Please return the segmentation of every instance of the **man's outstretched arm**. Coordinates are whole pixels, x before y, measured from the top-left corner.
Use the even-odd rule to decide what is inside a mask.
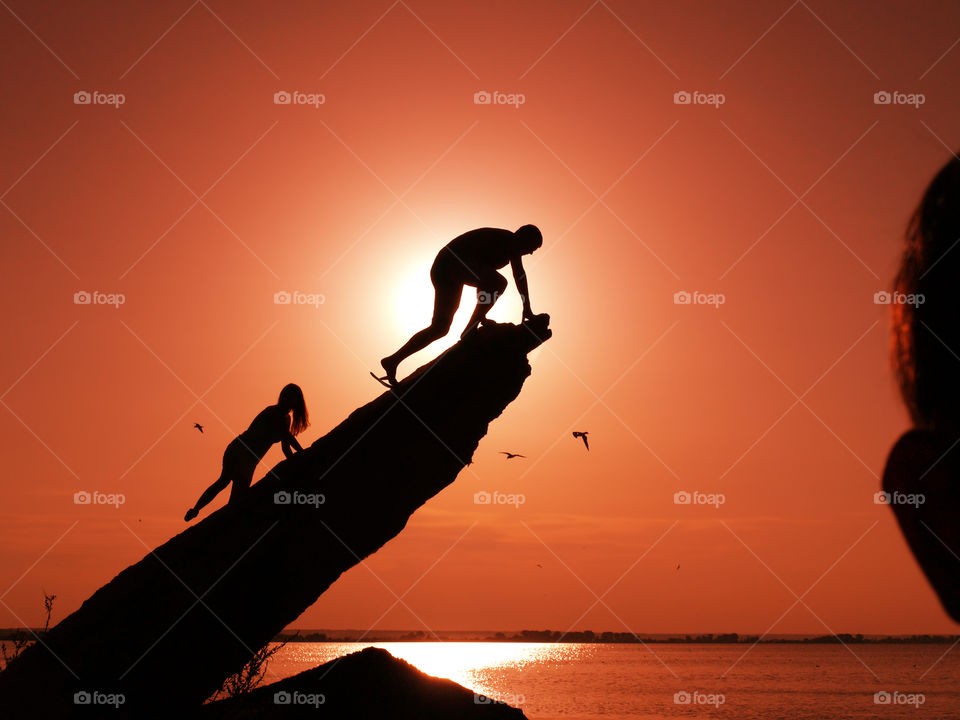
[[[523,305],[522,319],[533,318],[533,313],[531,307],[526,276],[522,263],[522,259],[519,256],[511,260],[511,265],[516,286],[521,297]]]

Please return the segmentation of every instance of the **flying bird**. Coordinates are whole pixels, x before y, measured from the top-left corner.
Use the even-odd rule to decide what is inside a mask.
[[[204,432],[203,426],[201,424],[197,423],[195,423],[193,427],[197,429],[202,433]]]
[[[583,442],[586,448],[589,452],[589,445],[587,435],[590,434],[586,431],[573,431],[571,435],[575,438],[580,438]]]
[[[515,458],[523,458],[527,457],[521,454],[502,451],[501,450],[500,454],[504,454],[508,460]]]

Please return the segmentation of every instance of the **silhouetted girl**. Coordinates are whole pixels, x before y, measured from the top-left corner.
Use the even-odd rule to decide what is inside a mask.
[[[186,512],[184,519],[189,522],[231,482],[232,486],[229,503],[234,503],[248,491],[257,465],[273,444],[279,442],[286,457],[291,457],[294,450],[300,452],[302,448],[295,437],[309,425],[307,409],[301,387],[292,383],[285,386],[280,393],[277,404],[267,407],[256,416],[249,428],[229,443],[224,453],[221,475],[200,497],[196,504]]]
[[[883,476],[884,501],[890,504],[913,553],[949,614],[960,622],[960,424],[960,237],[960,161],[955,156],[940,170],[927,189],[908,226],[905,249],[891,299],[894,365],[901,393],[915,427],[901,436],[891,451]]]

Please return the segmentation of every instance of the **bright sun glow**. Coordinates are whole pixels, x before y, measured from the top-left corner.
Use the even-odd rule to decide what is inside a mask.
[[[467,687],[476,687],[476,671],[508,666],[520,667],[542,654],[550,646],[538,644],[478,642],[458,643],[421,643],[408,642],[376,644],[398,658],[403,659],[429,675],[453,680]]]
[[[395,282],[388,288],[388,298],[394,323],[403,335],[409,335],[428,325],[432,316],[434,297],[433,288],[429,278],[429,267],[425,267],[421,264],[412,264],[397,271]]]
[[[551,660],[568,660],[580,651],[576,646],[563,643],[430,642],[429,642],[404,642],[400,643],[375,643],[374,646],[385,649],[395,657],[406,661],[428,675],[449,679],[475,692],[497,698],[496,685],[490,681],[498,675],[497,671],[507,668],[522,669],[527,666]]]
[[[386,642],[382,643],[293,643],[283,648],[271,667],[283,678],[369,646],[385,649],[392,655],[409,663],[428,675],[449,679],[476,692],[497,698],[497,679],[507,669],[522,670],[528,666],[552,662],[573,662],[587,650],[575,644],[559,643],[467,642]]]

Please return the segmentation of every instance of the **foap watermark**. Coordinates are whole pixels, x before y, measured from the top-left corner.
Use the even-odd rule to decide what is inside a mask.
[[[297,491],[290,492],[288,491],[279,491],[274,494],[274,504],[281,505],[310,505],[316,508],[325,503],[325,495],[317,493],[304,493]]]
[[[320,693],[305,693],[297,691],[290,692],[286,691],[279,691],[274,693],[273,699],[274,705],[286,705],[309,706],[316,708],[325,703],[325,695]]]
[[[473,96],[473,101],[475,105],[510,105],[517,109],[522,105],[526,103],[526,96],[522,93],[507,93],[499,91],[476,91]]]
[[[725,703],[725,695],[721,693],[707,693],[699,691],[688,691],[682,690],[674,693],[673,700],[674,704],[679,705],[708,705],[717,708]]]
[[[873,496],[875,505],[908,505],[917,508],[925,503],[925,495],[921,493],[904,493],[897,491],[890,492],[882,491],[877,491]]]
[[[874,93],[873,98],[874,105],[909,105],[917,108],[925,103],[926,99],[924,94],[920,93],[907,93],[895,90],[891,91],[880,90]]]
[[[707,93],[699,91],[685,91],[681,90],[674,93],[673,98],[674,105],[707,105],[712,106],[717,109],[726,102],[726,96],[722,93]]]
[[[97,291],[76,291],[73,296],[73,303],[76,305],[107,305],[116,308],[126,303],[126,296],[122,293],[108,293]]]
[[[106,493],[95,490],[91,492],[85,491],[78,491],[74,493],[73,498],[74,505],[111,505],[118,509],[120,505],[125,504],[125,495],[121,493]]]
[[[713,306],[716,310],[722,305],[726,303],[726,296],[722,293],[708,293],[697,291],[678,291],[673,294],[673,301],[675,305],[704,305]]]
[[[96,691],[79,691],[73,694],[73,703],[77,705],[112,706],[115,710],[125,703],[125,695],[121,693],[107,693]]]
[[[477,296],[477,304],[482,305],[491,305],[495,303],[499,297],[500,293],[496,292],[478,291]]]
[[[926,702],[924,693],[905,693],[897,691],[880,691],[873,694],[873,701],[875,705],[895,705],[900,706],[907,705],[912,706],[917,709]]]
[[[525,704],[525,695],[521,694],[509,694],[505,695],[500,699],[495,699],[479,693],[474,693],[474,704],[479,705],[487,705],[491,704],[498,705],[507,705],[517,707]]]
[[[910,305],[917,307],[925,303],[925,296],[920,293],[904,293],[897,291],[878,291],[874,293],[874,304],[881,305]]]
[[[72,102],[76,105],[109,105],[118,108],[126,102],[126,96],[122,93],[106,93],[99,91],[88,91],[82,90],[74,93]]]
[[[692,491],[681,490],[674,493],[673,498],[674,505],[710,505],[717,508],[726,503],[726,496],[722,493],[707,493],[696,490]]]
[[[317,309],[324,304],[326,299],[324,294],[316,293],[309,293],[298,291],[278,291],[274,293],[273,300],[275,305],[307,305],[312,306]]]
[[[274,93],[273,98],[274,105],[302,105],[311,106],[317,109],[326,102],[326,96],[322,93],[308,93],[297,90],[291,91],[285,91],[281,90]]]
[[[526,498],[524,494],[520,493],[513,494],[500,492],[496,490],[492,492],[484,491],[479,491],[474,494],[474,504],[479,505],[512,505],[516,508],[526,503]]]

